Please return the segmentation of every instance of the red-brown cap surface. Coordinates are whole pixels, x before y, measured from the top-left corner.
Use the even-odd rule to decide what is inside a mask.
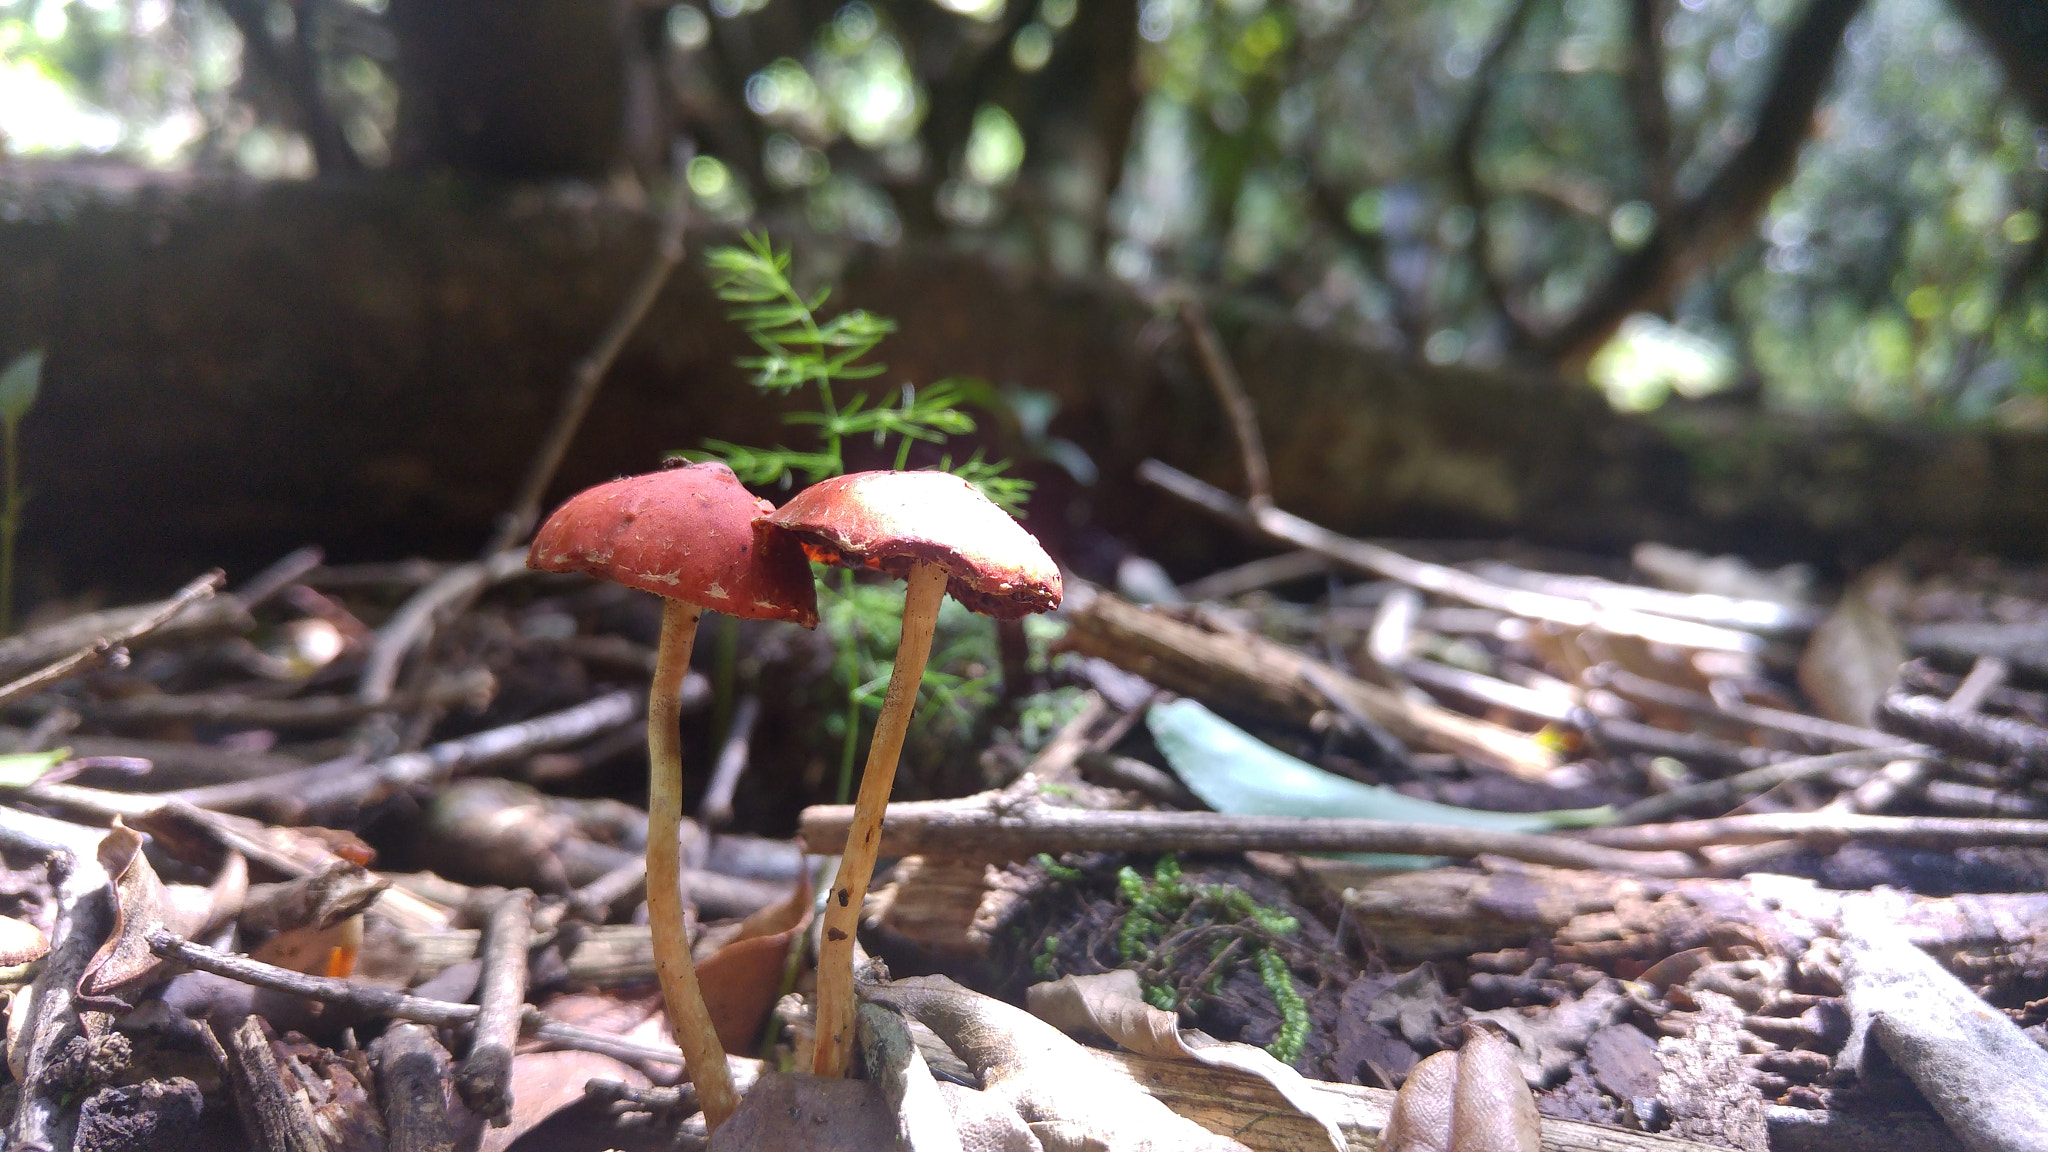
[[[876,471],[830,478],[804,490],[762,522],[795,534],[810,557],[823,562],[877,568],[901,578],[919,561],[937,564],[948,572],[948,592],[972,611],[1004,620],[1057,608],[1062,594],[1060,572],[1034,537],[963,478],[939,471]]]
[[[789,621],[813,628],[817,622],[815,585],[802,549],[781,534],[756,533],[752,524],[774,506],[749,494],[726,465],[710,461],[617,480],[580,492],[555,511],[537,533],[527,558],[530,568],[556,572],[577,571],[733,616]]]

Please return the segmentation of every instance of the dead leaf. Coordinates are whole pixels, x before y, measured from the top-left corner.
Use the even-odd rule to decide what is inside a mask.
[[[28,922],[11,917],[0,916],[0,968],[9,968],[28,964],[46,955],[49,949],[49,940],[43,932]]]
[[[634,1087],[646,1087],[650,1081],[636,1069],[607,1055],[578,1051],[550,1051],[519,1054],[513,1059],[509,1087],[512,1103],[509,1123],[505,1127],[486,1129],[478,1152],[504,1152],[521,1136],[542,1124],[561,1110],[585,1100],[584,1084],[593,1077],[619,1081]]]
[[[295,971],[316,975],[343,978],[352,975],[363,942],[364,928],[362,916],[354,915],[328,926],[310,924],[276,933],[251,952],[252,958]]]
[[[1460,1050],[1437,1052],[1419,1064],[1400,1089],[1380,1138],[1383,1152],[1540,1152],[1540,1123],[1533,1096],[1520,1071],[1514,1047],[1488,1028],[1470,1027]]]
[[[801,934],[809,920],[808,913],[796,925],[772,935],[750,937],[730,943],[695,967],[708,1012],[725,1050],[736,1056],[756,1053],[761,1030],[781,993],[787,958],[792,941]]]
[[[1814,630],[1801,657],[1796,681],[1823,717],[1839,722],[1867,727],[1873,725],[1878,707],[1907,656],[1892,614],[1906,591],[1903,575],[1893,566],[1881,565],[1866,572],[1848,587],[1834,609]]]
[[[1141,983],[1135,970],[1121,969],[1089,976],[1068,975],[1057,981],[1034,985],[1027,990],[1027,1004],[1032,1014],[1068,1032],[1098,1033],[1137,1054],[1170,1059],[1190,1059],[1215,1067],[1231,1068],[1265,1080],[1300,1111],[1322,1125],[1335,1152],[1348,1152],[1337,1114],[1324,1105],[1304,1077],[1263,1049],[1247,1044],[1219,1041],[1196,1030],[1181,1030],[1177,1014],[1154,1007],[1143,1000]]]
[[[1448,1152],[1457,1077],[1457,1053],[1451,1049],[1435,1053],[1421,1061],[1411,1072],[1397,1094],[1379,1138],[1382,1152]]]
[[[782,901],[759,909],[736,923],[718,926],[702,932],[693,948],[693,954],[701,960],[738,941],[784,933],[801,923],[807,923],[814,906],[814,894],[809,875],[805,872],[800,874],[791,894]]]
[[[1194,1152],[1248,1152],[1242,1143],[1203,1128],[1142,1091],[1092,1074],[1093,1063],[1078,1044],[1049,1024],[1016,1007],[973,992],[941,976],[925,976],[862,988],[863,998],[898,1009],[931,1029],[982,1079],[985,1093],[1008,1102],[1032,1129],[1049,1152],[1057,1148],[1091,1148],[1103,1152],[1135,1152],[1146,1149],[1171,1148]]]
[[[117,815],[96,854],[103,870],[112,878],[115,891],[114,926],[108,938],[90,960],[77,985],[78,995],[93,999],[111,998],[119,991],[142,983],[163,963],[150,951],[145,937],[160,926],[178,930],[169,923],[170,899],[164,886],[141,850],[145,837],[125,825]]]

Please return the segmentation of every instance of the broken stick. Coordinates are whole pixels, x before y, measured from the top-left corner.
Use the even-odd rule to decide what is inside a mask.
[[[1359,679],[1283,645],[1250,634],[1217,634],[1161,611],[1142,608],[1110,593],[1070,587],[1066,609],[1071,645],[1083,654],[1100,657],[1167,689],[1207,699],[1232,701],[1234,709],[1305,726],[1316,714],[1330,710],[1336,696],[1402,740],[1467,757],[1525,779],[1539,779],[1560,763],[1556,753],[1519,732],[1421,702]]]

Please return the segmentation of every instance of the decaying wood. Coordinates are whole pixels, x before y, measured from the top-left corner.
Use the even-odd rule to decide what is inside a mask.
[[[1674,881],[1553,869],[1505,861],[1486,861],[1484,870],[1446,869],[1350,878],[1330,868],[1328,882],[1341,887],[1350,923],[1394,964],[1461,957],[1548,940],[1582,960],[1619,955],[1654,960],[1697,945],[1728,924],[1739,924],[1778,955],[1796,956],[1838,919],[1844,901],[1861,896],[1788,877],[1760,874],[1737,879],[1683,879]],[[1914,944],[1946,962],[2048,947],[2048,893],[2012,893],[1910,898],[1898,913],[1902,929]]]
[[[1649,852],[1668,850],[1689,851],[1713,845],[1752,844],[1789,839],[1825,844],[1855,840],[1868,843],[1906,844],[1949,849],[1992,846],[2048,847],[2048,820],[1936,817],[1895,817],[1823,811],[1745,814],[1709,820],[1579,830],[1571,834],[1592,843]]]
[[[1373,852],[1469,858],[1497,855],[1543,864],[1674,877],[1697,874],[1695,862],[1676,853],[1626,852],[1618,855],[1601,846],[1560,837],[1359,819],[1228,815],[1210,812],[1104,811],[1056,807],[1034,798],[985,793],[965,800],[900,803],[889,805],[883,827],[884,852],[988,860],[1022,859],[1039,852],[1100,851],[1169,852],[1240,852],[1250,850],[1301,852]],[[829,854],[846,840],[852,807],[819,805],[803,810],[799,835],[809,852]]]
[[[477,998],[479,1010],[467,1055],[457,1075],[456,1086],[471,1109],[489,1119],[494,1127],[503,1127],[509,1120],[512,1103],[509,1092],[514,1046],[518,1038],[528,979],[528,950],[531,940],[533,893],[521,890],[505,894],[493,909],[483,931],[479,952],[482,963]]]
[[[239,1117],[252,1145],[263,1152],[327,1152],[327,1146],[316,1125],[310,1102],[294,1077],[290,1085],[276,1058],[263,1021],[251,1015],[233,1027],[215,1031],[224,1075],[230,1087]]]
[[[446,1083],[448,1055],[427,1027],[402,1022],[391,1025],[369,1048],[377,1070],[382,1107],[391,1152],[454,1152],[456,1138],[455,1125],[448,1106]]]
[[[6,819],[9,847],[49,838],[49,869],[59,905],[49,950],[32,985],[16,994],[9,1009],[8,1068],[22,1088],[8,1132],[8,1148],[32,1149],[53,1147],[55,1130],[71,1090],[51,1074],[69,1043],[85,1034],[76,994],[77,983],[112,926],[114,913],[107,876],[88,845],[61,831],[61,823],[27,813],[9,812]]]
[[[1557,754],[1519,733],[1405,697],[1326,665],[1286,646],[1248,634],[1222,635],[1108,594],[1070,587],[1065,612],[1070,628],[1069,641],[1077,651],[1106,660],[1170,690],[1209,700],[1231,702],[1231,709],[1302,725],[1334,706],[1325,684],[1352,706],[1402,740],[1462,755],[1522,777],[1539,777],[1560,763]]]

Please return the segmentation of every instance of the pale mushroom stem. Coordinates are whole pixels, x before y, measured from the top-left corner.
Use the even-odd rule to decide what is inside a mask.
[[[656,667],[649,695],[648,740],[650,767],[649,816],[646,856],[648,916],[658,980],[671,1027],[705,1116],[708,1131],[717,1129],[739,1104],[724,1054],[695,975],[685,931],[685,893],[682,882],[679,843],[683,810],[680,736],[681,688],[686,676],[701,613],[699,607],[666,597]]]
[[[900,639],[887,692],[876,724],[840,865],[826,904],[818,968],[816,1042],[812,1072],[819,1077],[844,1077],[851,1059],[856,1005],[852,970],[856,932],[865,895],[879,853],[882,824],[902,746],[915,705],[947,584],[946,570],[934,564],[918,562],[908,576]]]

